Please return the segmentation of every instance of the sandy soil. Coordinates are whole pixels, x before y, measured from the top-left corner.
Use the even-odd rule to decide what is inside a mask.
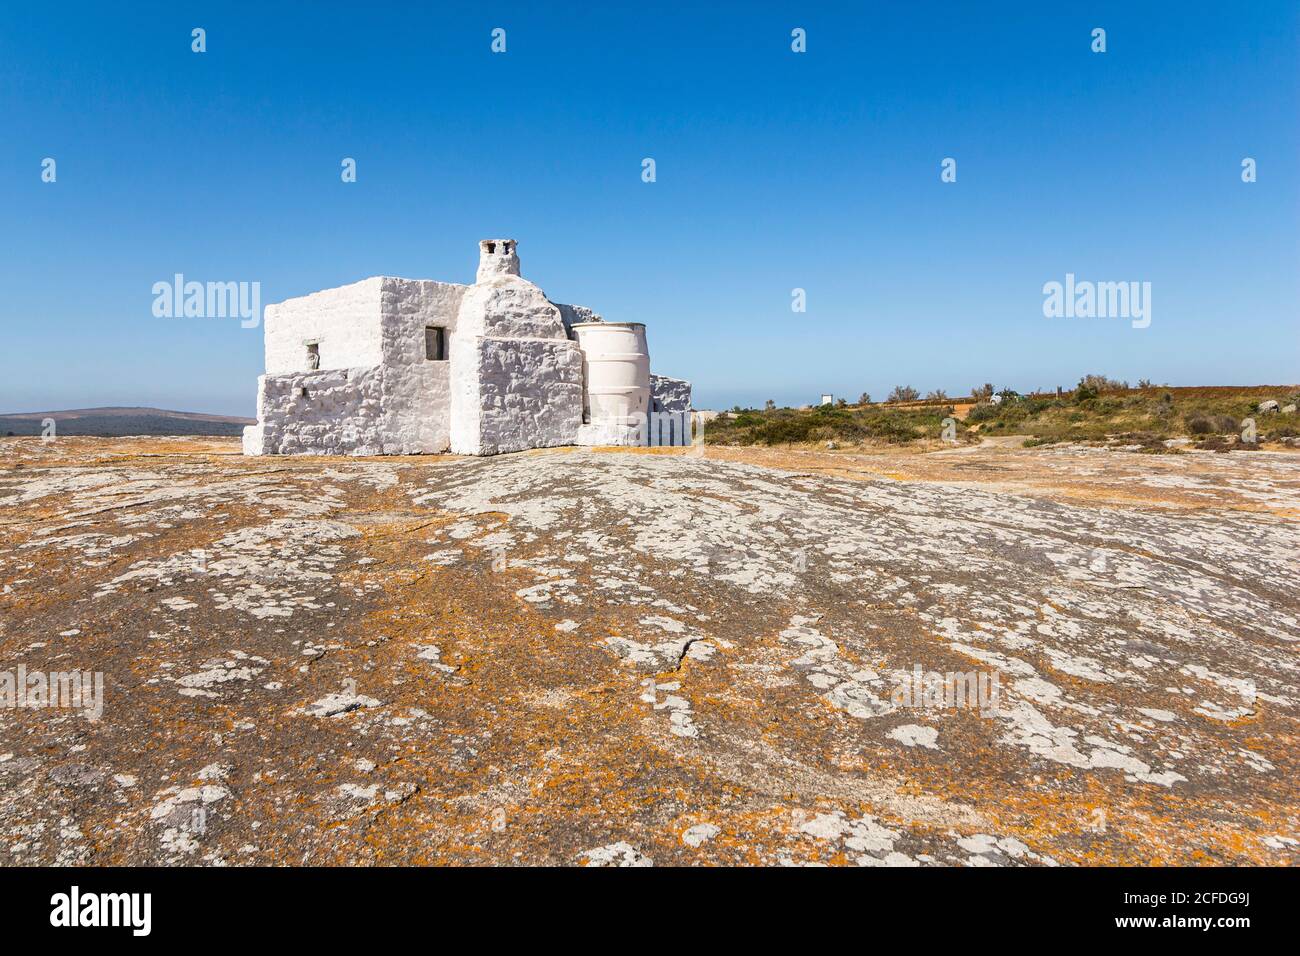
[[[0,863],[494,863],[974,865],[1297,862],[1297,673],[1300,456],[1284,453],[1147,455],[1087,448],[1022,449],[998,445],[923,452],[708,449],[708,454],[557,450],[481,459],[243,459],[233,439],[0,440],[0,674],[101,673],[103,707],[19,707],[0,714]],[[972,675],[978,700],[944,693],[946,675]]]

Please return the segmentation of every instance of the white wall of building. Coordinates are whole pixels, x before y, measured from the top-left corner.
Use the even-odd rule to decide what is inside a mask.
[[[266,307],[263,320],[266,357],[266,373],[270,375],[290,374],[308,371],[306,340],[319,340],[320,369],[341,369],[379,365],[383,361],[381,330],[378,320],[384,277],[374,277],[345,286],[291,299]]]
[[[453,452],[478,455],[581,443],[626,443],[627,425],[608,437],[601,423],[583,425],[584,360],[572,325],[602,320],[587,307],[551,304],[539,287],[520,277],[516,243],[512,240],[483,240],[475,286],[382,276],[270,305],[265,312],[266,375],[259,378],[258,424],[245,429],[245,454],[324,454],[361,455]],[[655,403],[667,410],[689,405],[689,383],[655,376],[650,390]],[[428,359],[425,329],[444,329],[447,360]],[[315,343],[319,356],[319,370],[309,370],[308,343]]]
[[[245,429],[245,454],[381,455],[388,440],[383,407],[383,368],[376,366],[367,368],[329,370],[263,377],[259,381],[259,424]]]
[[[649,375],[653,411],[678,413],[691,411],[692,390],[690,381],[653,374]]]
[[[535,285],[517,275],[517,260],[497,268],[480,264],[479,281],[462,298],[452,350],[451,423],[451,451],[460,454],[491,454],[574,443],[582,419],[582,355],[565,325],[559,308]],[[494,255],[484,248],[483,257]]]
[[[385,369],[383,398],[388,439],[385,446],[401,450],[385,451],[390,454],[435,453],[448,450],[450,444],[451,374],[450,349],[456,338],[457,317],[463,297],[471,286],[425,280],[384,278],[381,301],[382,356]],[[442,328],[446,336],[449,358],[442,361],[428,361],[425,349],[425,329],[430,326]]]

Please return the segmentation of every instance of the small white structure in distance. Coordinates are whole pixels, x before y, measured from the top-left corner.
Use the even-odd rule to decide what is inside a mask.
[[[824,393],[821,396],[819,404],[823,406],[833,404],[833,395]]]
[[[521,277],[516,243],[513,239],[482,240],[475,284],[378,277],[267,306],[264,319],[266,373],[258,378],[257,423],[244,429],[244,454],[386,455],[447,452],[484,455],[563,445],[690,444],[691,385],[685,381],[650,374],[645,328],[641,323],[607,323],[588,307],[552,303],[536,285]]]

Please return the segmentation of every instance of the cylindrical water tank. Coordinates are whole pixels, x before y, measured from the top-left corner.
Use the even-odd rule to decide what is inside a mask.
[[[584,419],[590,422],[614,422],[631,425],[650,411],[649,357],[644,324],[632,322],[597,322],[573,324],[579,346],[583,353],[584,379]]]

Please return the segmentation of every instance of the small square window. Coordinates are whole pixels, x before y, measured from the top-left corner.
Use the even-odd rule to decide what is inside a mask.
[[[446,330],[441,327],[425,327],[425,344],[426,360],[433,361],[443,361],[447,360],[446,345]]]

